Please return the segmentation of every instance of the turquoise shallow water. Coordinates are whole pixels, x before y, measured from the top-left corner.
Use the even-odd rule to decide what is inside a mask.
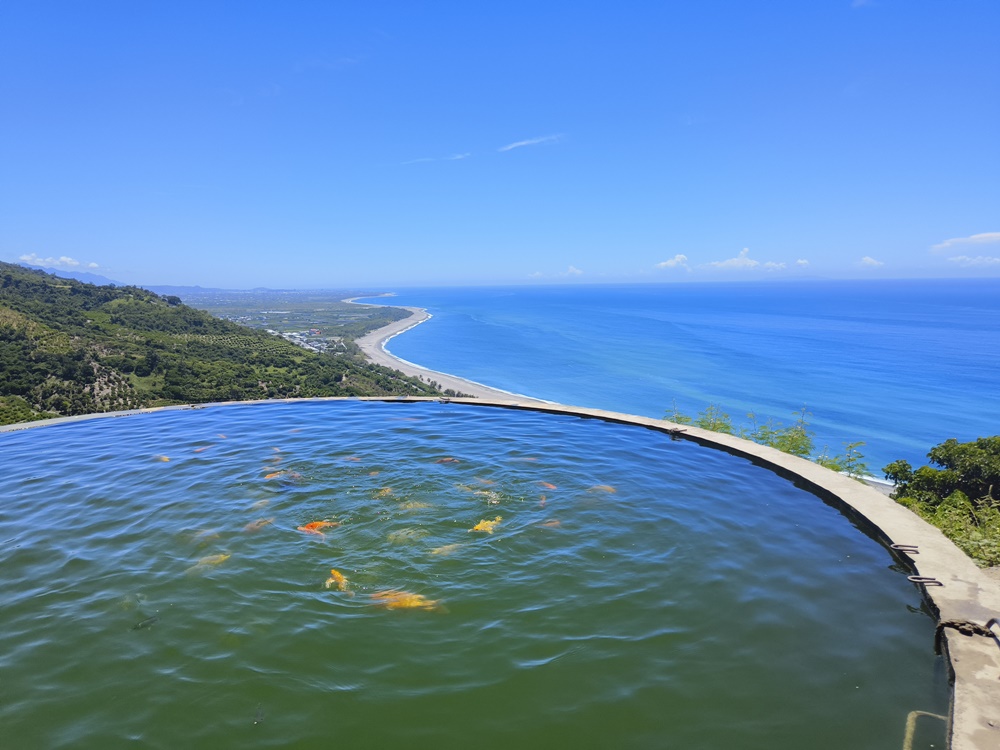
[[[816,497],[742,459],[639,428],[581,419],[449,404],[362,403],[349,401],[217,406],[46,426],[0,435],[7,476],[0,511],[0,626],[0,746],[21,748],[190,747],[481,747],[898,748],[909,710],[947,711],[946,666],[933,652],[933,620],[889,553]],[[426,608],[387,609],[386,590],[425,596]],[[310,535],[297,528],[320,519],[341,524]],[[929,727],[917,747],[941,746],[942,734]],[[333,568],[346,577],[345,591],[325,584]],[[469,530],[499,516],[493,533]]]

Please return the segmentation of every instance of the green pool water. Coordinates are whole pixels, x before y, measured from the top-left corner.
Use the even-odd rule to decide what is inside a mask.
[[[900,748],[909,711],[948,712],[947,666],[933,651],[934,624],[917,589],[887,551],[812,494],[745,460],[640,428],[579,418],[453,404],[344,401],[217,406],[50,425],[0,435],[5,478],[0,501],[0,742],[2,748],[383,748],[392,746],[450,748]],[[915,748],[945,747],[943,725],[922,723]],[[298,529],[318,520],[335,524],[310,533]],[[491,532],[472,528],[499,518]]]

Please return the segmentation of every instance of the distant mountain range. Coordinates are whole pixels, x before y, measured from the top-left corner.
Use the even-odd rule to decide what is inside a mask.
[[[44,272],[58,277],[77,280],[82,282],[99,286],[109,285],[120,286],[125,286],[121,282],[115,281],[103,276],[95,274],[62,269],[56,269],[38,266],[22,263],[21,266],[27,268]]]

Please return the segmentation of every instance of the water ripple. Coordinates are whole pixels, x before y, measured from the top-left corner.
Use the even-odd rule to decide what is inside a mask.
[[[749,462],[626,425],[457,405],[328,402],[227,406],[52,426],[0,435],[9,471],[9,494],[0,508],[0,597],[6,646],[0,654],[0,729],[4,746],[86,747],[137,741],[152,747],[327,746],[332,737],[351,747],[383,747],[392,743],[496,746],[654,746],[666,732],[683,747],[873,747],[896,743],[906,711],[947,709],[947,686],[932,650],[933,622],[919,614],[920,597],[881,548],[821,501]],[[406,592],[413,608],[399,608],[387,592]],[[308,533],[300,529],[317,520],[340,524]],[[332,568],[347,582],[328,586]]]

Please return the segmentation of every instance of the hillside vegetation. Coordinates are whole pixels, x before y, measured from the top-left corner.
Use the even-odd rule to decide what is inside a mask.
[[[222,320],[182,304],[178,297],[164,297],[138,287],[95,286],[6,263],[0,265],[0,424],[52,417],[173,404],[286,397],[387,395],[433,395],[439,393],[429,385],[350,354],[322,355],[308,351],[278,337]]]

